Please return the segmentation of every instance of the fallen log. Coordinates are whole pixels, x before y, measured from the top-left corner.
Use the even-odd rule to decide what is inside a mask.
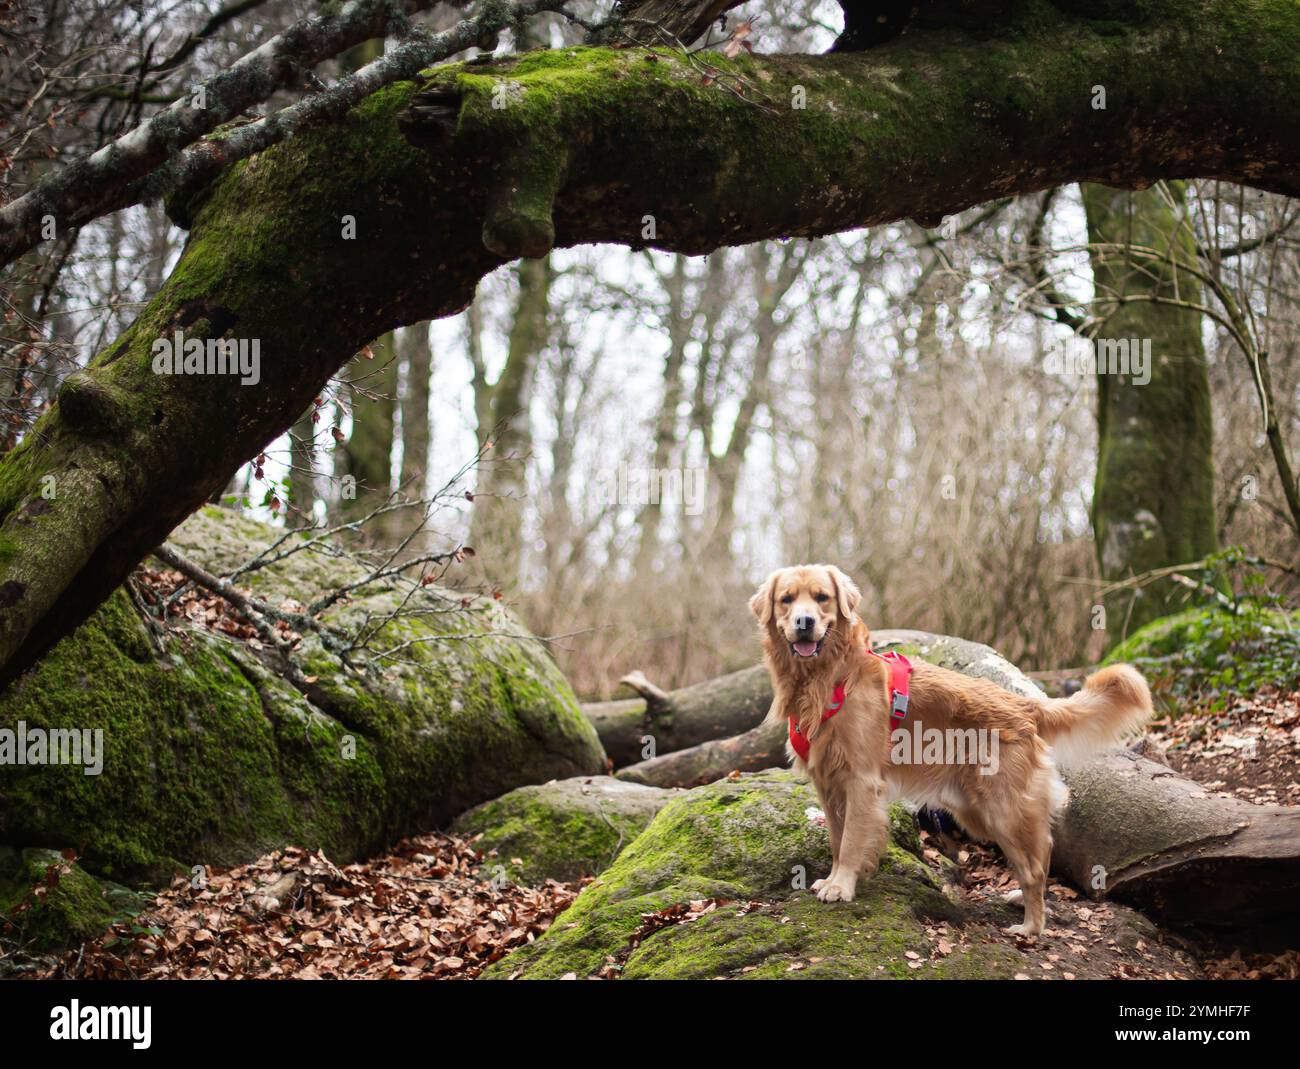
[[[1133,904],[1171,924],[1240,927],[1299,921],[1296,904],[1300,895],[1300,807],[1260,806],[1239,799],[1214,796],[1204,787],[1132,752],[1117,752],[1078,768],[1062,770],[1072,796],[1054,831],[1053,870],[1095,897],[1110,897]]]
[[[581,709],[595,727],[613,767],[619,768],[711,741],[744,734],[762,723],[773,697],[767,668],[758,665],[670,692],[657,687],[638,670],[624,676],[620,683],[638,694],[636,698],[584,704]],[[972,675],[984,676],[1015,692],[1042,694],[1034,685],[992,649],[981,644],[915,630],[884,629],[873,633],[873,646],[879,650],[893,648]],[[647,753],[648,739],[653,740],[652,752]]]
[[[615,773],[615,778],[656,787],[694,787],[713,782],[735,772],[755,772],[788,764],[785,749],[787,730],[783,724],[761,724],[745,733],[725,739],[713,740],[686,749],[668,753],[624,768]]]
[[[651,746],[651,757],[691,747],[712,740],[742,734],[760,723],[770,707],[772,693],[767,670],[761,665],[669,692],[654,686],[641,672],[633,672],[619,681],[640,695],[633,699],[583,704],[582,711],[594,725],[607,754],[616,768],[642,761]]]
[[[714,781],[734,771],[748,772],[786,765],[784,726],[764,727],[761,723],[771,703],[771,684],[766,668],[761,665],[676,691],[664,693],[635,671],[621,681],[642,694],[643,698],[583,705],[583,711],[594,724],[619,779],[665,787],[692,787]],[[873,649],[895,649],[970,675],[986,678],[1013,692],[1042,696],[1042,691],[993,649],[982,644],[915,630],[883,629],[872,634]],[[654,737],[654,754],[642,760],[646,734]],[[654,732],[646,723],[658,715],[660,731]]]

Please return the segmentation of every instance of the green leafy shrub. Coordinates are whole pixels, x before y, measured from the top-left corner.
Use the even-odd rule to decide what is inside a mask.
[[[1157,697],[1173,711],[1191,704],[1222,709],[1233,696],[1254,693],[1264,688],[1291,689],[1300,686],[1300,614],[1245,603],[1235,614],[1220,606],[1193,608],[1152,622],[1113,649],[1105,661],[1134,663],[1147,676]]]

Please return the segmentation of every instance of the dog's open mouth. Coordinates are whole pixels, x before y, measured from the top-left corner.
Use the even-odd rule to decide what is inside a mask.
[[[825,636],[820,640],[815,641],[809,640],[799,641],[790,643],[791,652],[797,657],[804,658],[810,658],[819,655],[825,640]]]

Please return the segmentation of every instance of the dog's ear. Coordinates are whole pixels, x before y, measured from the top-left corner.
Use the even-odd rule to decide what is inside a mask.
[[[774,614],[775,587],[782,570],[778,569],[770,573],[749,601],[749,607],[763,627],[767,627],[772,621]]]
[[[833,565],[825,565],[826,569],[836,590],[838,607],[840,616],[846,619],[851,618],[861,601],[861,594],[859,589],[852,579],[840,569]]]

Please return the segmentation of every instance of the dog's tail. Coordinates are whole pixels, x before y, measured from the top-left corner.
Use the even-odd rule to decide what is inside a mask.
[[[1104,668],[1088,677],[1082,690],[1067,698],[1046,700],[1038,709],[1036,720],[1039,735],[1052,746],[1056,763],[1063,766],[1077,763],[1116,743],[1126,734],[1144,724],[1153,712],[1151,695],[1147,683],[1139,672],[1130,665],[1118,664]]]

